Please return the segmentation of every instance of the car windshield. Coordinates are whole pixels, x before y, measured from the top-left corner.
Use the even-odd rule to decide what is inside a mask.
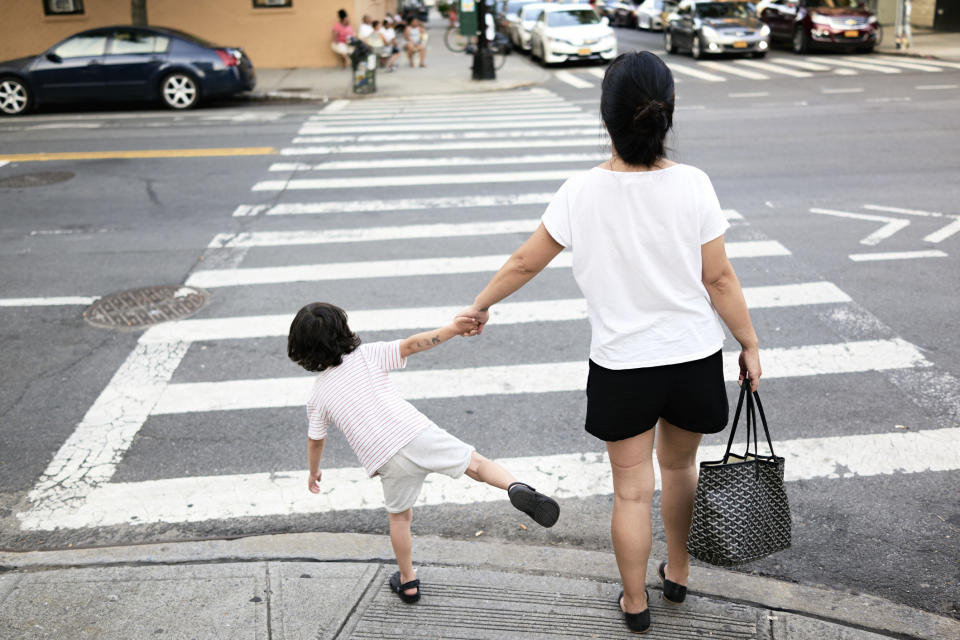
[[[755,16],[746,3],[718,2],[709,2],[707,3],[699,3],[695,5],[696,16],[703,18],[749,18]]]
[[[548,26],[553,27],[560,27],[586,25],[595,24],[599,23],[599,18],[593,10],[585,9],[580,10],[556,11],[549,13],[547,19]]]
[[[807,6],[813,8],[830,8],[853,9],[863,8],[863,4],[862,0],[807,0]]]
[[[518,14],[520,10],[525,4],[529,4],[532,0],[510,0],[506,3],[503,13],[510,15],[514,15]]]

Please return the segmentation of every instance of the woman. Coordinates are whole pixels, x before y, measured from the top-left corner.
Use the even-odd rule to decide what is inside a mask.
[[[338,58],[338,62],[342,68],[348,68],[350,65],[350,55],[352,48],[348,45],[355,35],[345,10],[341,9],[338,12],[338,22],[334,26],[333,31],[332,48]]]
[[[611,141],[612,157],[596,168],[567,180],[549,204],[538,229],[508,260],[464,313],[478,319],[481,332],[491,306],[515,292],[538,273],[565,247],[573,249],[573,274],[586,299],[592,332],[587,390],[586,431],[607,443],[615,496],[610,532],[624,589],[618,601],[629,629],[642,632],[651,626],[645,584],[651,541],[650,509],[655,486],[652,453],[655,437],[662,482],[662,514],[669,558],[659,566],[666,599],[679,603],[685,598],[689,567],[686,545],[697,481],[696,454],[702,435],[722,431],[729,416],[720,354],[724,336],[717,313],[741,345],[740,376],[756,390],[761,373],[757,337],[737,278],[725,252],[723,235],[728,226],[709,178],[701,170],[665,159],[664,140],[673,123],[674,83],[670,70],[656,55],[644,52],[622,54],[608,67],[602,84],[601,115]]]
[[[419,52],[420,60],[420,67],[426,67],[425,60],[426,50],[427,32],[418,18],[412,18],[404,31],[404,37],[406,41],[404,48],[407,53],[411,68],[415,66],[415,57]]]

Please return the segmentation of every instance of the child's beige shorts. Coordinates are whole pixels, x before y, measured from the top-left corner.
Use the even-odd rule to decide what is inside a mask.
[[[418,497],[425,477],[432,472],[443,474],[455,479],[461,476],[469,465],[474,448],[434,424],[419,434],[409,443],[402,448],[377,471],[382,483],[386,509],[390,513],[401,513],[412,507]]]

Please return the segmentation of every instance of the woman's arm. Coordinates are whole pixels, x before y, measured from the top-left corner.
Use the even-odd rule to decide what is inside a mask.
[[[489,308],[518,290],[547,266],[552,259],[562,251],[564,247],[553,239],[541,223],[535,232],[514,253],[495,275],[475,299],[473,306],[463,314],[474,318],[478,321],[477,334],[482,333],[483,325],[489,320]]]
[[[746,377],[750,377],[752,390],[756,392],[762,372],[759,359],[758,337],[754,329],[739,281],[725,251],[723,235],[701,246],[702,260],[702,281],[716,310],[741,346],[739,383]]]

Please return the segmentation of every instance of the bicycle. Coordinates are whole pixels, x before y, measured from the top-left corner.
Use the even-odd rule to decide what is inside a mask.
[[[457,53],[465,51],[470,42],[470,38],[460,33],[459,23],[453,22],[446,30],[444,36],[444,42],[447,48],[451,51]]]

